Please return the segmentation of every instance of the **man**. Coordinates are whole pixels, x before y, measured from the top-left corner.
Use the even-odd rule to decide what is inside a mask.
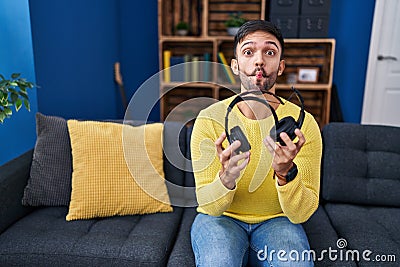
[[[241,146],[240,141],[234,141],[231,145],[227,140],[224,127],[224,120],[227,108],[235,96],[212,105],[201,111],[194,125],[191,142],[192,160],[195,177],[199,213],[193,223],[191,232],[192,244],[197,266],[312,266],[314,262],[303,255],[310,249],[306,235],[300,223],[305,222],[318,207],[320,165],[322,150],[322,142],[319,128],[313,117],[307,111],[301,130],[295,129],[296,138],[292,141],[285,132],[279,135],[286,145],[278,144],[268,135],[272,116],[260,115],[262,110],[269,110],[266,106],[254,101],[242,101],[233,107],[230,116],[237,118],[251,146],[251,150],[243,153],[234,152]],[[287,101],[281,103],[274,98],[276,78],[284,72],[285,64],[283,59],[284,41],[280,31],[268,21],[257,20],[245,23],[235,36],[234,47],[235,58],[231,62],[232,71],[241,78],[241,93],[252,91],[265,92],[264,97],[276,112],[279,118],[290,116],[297,118],[300,111],[299,107]]]

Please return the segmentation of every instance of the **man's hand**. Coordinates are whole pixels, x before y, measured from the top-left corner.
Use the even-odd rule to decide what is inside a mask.
[[[220,136],[215,142],[215,144],[220,162],[221,162],[221,169],[219,173],[219,176],[224,186],[231,190],[235,188],[236,184],[236,179],[240,176],[240,172],[246,167],[249,161],[250,157],[250,151],[239,154],[236,154],[234,151],[240,147],[240,141],[235,141],[225,149],[222,146],[223,141],[226,139],[226,135],[224,131]]]
[[[298,142],[296,143],[293,142],[285,132],[280,134],[281,139],[285,142],[286,146],[283,146],[276,142],[269,136],[265,137],[264,143],[270,152],[270,153],[274,155],[272,164],[272,168],[274,169],[277,174],[283,177],[287,175],[288,171],[292,168],[293,164],[293,160],[296,156],[306,141],[306,140],[302,132],[296,128],[295,133],[298,138]],[[286,181],[281,181],[281,179],[278,181],[280,185],[286,184]]]

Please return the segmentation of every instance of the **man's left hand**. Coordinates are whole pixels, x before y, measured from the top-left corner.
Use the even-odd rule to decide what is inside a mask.
[[[273,159],[272,166],[276,173],[283,177],[287,175],[288,171],[292,168],[293,164],[293,160],[296,156],[306,141],[306,140],[302,132],[296,128],[295,133],[298,138],[298,142],[294,143],[285,132],[280,134],[281,139],[285,142],[286,146],[283,146],[275,142],[269,135],[264,139],[264,143],[270,152],[270,153],[274,155]]]

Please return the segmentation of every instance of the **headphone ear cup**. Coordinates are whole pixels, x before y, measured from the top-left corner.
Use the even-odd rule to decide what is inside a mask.
[[[236,126],[231,129],[230,134],[228,140],[231,145],[234,141],[239,140],[241,144],[239,148],[234,151],[238,154],[241,152],[245,152],[250,150],[251,148],[251,146],[247,138],[244,133],[239,126]]]
[[[286,145],[284,141],[280,138],[280,133],[284,132],[288,135],[291,140],[294,140],[296,136],[294,132],[297,127],[297,124],[294,118],[290,116],[280,119],[276,127],[275,125],[270,131],[270,135],[275,141],[279,142],[282,146]]]

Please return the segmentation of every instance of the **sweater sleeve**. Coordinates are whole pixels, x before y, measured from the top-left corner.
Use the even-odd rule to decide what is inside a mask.
[[[191,149],[192,163],[196,186],[196,193],[198,204],[199,204],[198,211],[204,213],[215,216],[223,215],[221,214],[227,210],[232,202],[236,190],[230,190],[223,185],[219,177],[219,172],[221,168],[221,164],[218,159],[214,142],[219,137],[223,130],[223,127],[218,127],[220,132],[216,130],[212,121],[204,110],[200,112],[200,113],[195,122],[191,138]]]
[[[322,141],[319,126],[311,115],[307,114],[307,119],[302,131],[306,139],[306,142],[294,160],[298,168],[298,174],[295,179],[283,186],[279,186],[276,182],[279,200],[284,214],[294,223],[302,223],[308,220],[310,216],[314,213],[318,206],[319,198],[320,176],[320,170],[322,151]]]

